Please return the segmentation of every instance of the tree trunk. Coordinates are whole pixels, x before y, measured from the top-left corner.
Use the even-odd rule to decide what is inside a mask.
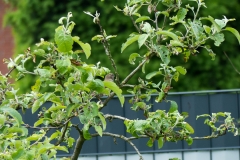
[[[80,134],[78,139],[77,140],[73,154],[71,158],[71,160],[77,160],[81,151],[83,145],[85,141],[85,140],[82,134]]]

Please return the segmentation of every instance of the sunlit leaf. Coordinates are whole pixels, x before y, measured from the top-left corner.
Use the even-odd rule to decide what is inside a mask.
[[[165,35],[172,38],[173,40],[177,40],[178,42],[178,36],[175,34],[169,31],[161,30],[160,30],[156,32],[158,35]]]
[[[130,35],[130,36],[124,44],[123,42],[121,49],[121,53],[130,45],[134,42],[137,41],[140,35],[137,35],[133,34],[135,35]]]
[[[68,34],[64,31],[62,26],[58,27],[55,31],[55,41],[58,47],[58,50],[61,52],[68,52],[72,50],[73,41],[71,35]]]
[[[141,22],[146,20],[150,20],[151,18],[147,16],[142,16],[140,17],[135,20],[135,23]]]
[[[95,129],[98,134],[102,137],[102,128],[99,126],[94,126]]]
[[[181,74],[184,75],[188,72],[187,71],[184,67],[180,66],[175,66],[177,67],[173,67]]]
[[[1,111],[8,114],[9,115],[13,118],[14,118],[18,125],[20,127],[22,123],[22,117],[19,112],[18,112],[14,109],[7,106],[2,106],[1,108],[0,106],[0,111]]]
[[[147,34],[141,34],[138,39],[138,42],[139,48],[144,44],[147,39],[149,35]]]

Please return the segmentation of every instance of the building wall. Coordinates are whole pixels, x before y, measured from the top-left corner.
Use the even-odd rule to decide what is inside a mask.
[[[3,18],[5,13],[6,13],[8,7],[10,7],[6,4],[5,4],[4,0],[0,0],[0,72],[3,74],[7,73],[8,70],[6,65],[3,61],[4,58],[9,58],[13,55],[14,47],[14,42],[11,29],[9,26],[3,27]]]

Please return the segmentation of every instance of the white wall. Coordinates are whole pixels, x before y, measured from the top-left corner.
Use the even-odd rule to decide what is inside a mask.
[[[182,160],[240,160],[240,150],[238,149],[234,149],[230,150],[223,150],[203,151],[196,151],[176,152],[160,153],[146,154],[142,154],[144,160],[168,160],[171,158],[178,158]],[[139,160],[139,156],[136,154],[130,154],[126,155],[115,155],[97,156],[99,157],[93,156],[79,157],[78,160]]]

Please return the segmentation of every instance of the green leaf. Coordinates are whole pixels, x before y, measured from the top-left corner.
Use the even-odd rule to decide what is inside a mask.
[[[42,137],[43,136],[38,134],[34,134],[28,137],[27,138],[28,141],[35,141]]]
[[[218,111],[217,116],[220,116],[225,117],[226,115],[226,114],[222,112],[219,112]]]
[[[202,20],[210,20],[208,21],[212,22],[213,25],[215,30],[218,32],[222,31],[221,30],[221,27],[217,24],[213,18],[214,17],[209,16],[207,17],[203,17],[199,19]]]
[[[50,70],[46,69],[42,69],[38,68],[33,71],[38,74],[40,76],[42,77],[40,78],[51,78],[51,74]]]
[[[146,79],[150,79],[155,76],[157,75],[161,75],[163,73],[160,71],[154,71],[150,73],[149,72],[146,76]]]
[[[63,75],[68,72],[71,68],[71,61],[67,58],[66,58],[62,60],[56,60],[56,66],[59,72]]]
[[[235,29],[231,27],[227,27],[223,30],[226,30],[232,32],[236,37],[240,45],[240,36],[239,32]]]
[[[177,16],[178,20],[182,21],[185,17],[187,13],[188,10],[184,8],[180,8],[177,13]]]
[[[45,52],[43,49],[38,49],[34,50],[33,54],[35,55],[42,56],[42,57],[45,56],[46,53]]]
[[[18,160],[25,152],[25,150],[23,148],[19,148],[17,151],[12,154],[12,156],[13,160]]]
[[[141,30],[147,33],[151,33],[153,30],[150,24],[146,22],[142,25],[144,26],[140,29],[143,29]]]
[[[102,93],[106,90],[105,89],[103,81],[99,80],[101,79],[96,79],[94,80],[93,80],[87,83],[86,87],[90,89],[90,90],[94,90],[98,92],[98,93]]]
[[[87,59],[90,57],[91,53],[91,47],[88,43],[84,43],[78,39],[80,38],[76,36],[72,38],[75,42],[79,44],[83,50],[85,54]]]
[[[194,130],[191,125],[189,125],[186,121],[185,126],[186,130],[189,131],[190,134],[193,134],[194,132]]]
[[[158,147],[159,149],[163,147],[163,143],[164,143],[163,137],[160,137],[158,140]]]
[[[177,83],[179,76],[179,72],[175,72],[173,76],[173,78]]]
[[[200,21],[196,21],[192,22],[189,22],[190,25],[193,33],[196,38],[196,40],[198,40],[202,39],[202,38],[204,35],[204,27],[203,29],[202,25]]]
[[[98,134],[102,137],[102,128],[99,126],[94,126],[95,129]]]
[[[177,67],[173,67],[181,74],[184,75],[188,72],[187,71],[184,67],[180,66],[175,66]]]
[[[14,118],[14,119],[17,123],[19,128],[21,126],[22,122],[22,116],[19,114],[21,113],[19,113],[14,109],[7,106],[2,106],[1,108],[0,106],[0,111],[1,111],[8,114],[9,115]]]
[[[70,116],[72,112],[75,108],[79,107],[79,105],[77,104],[71,104],[67,107],[66,112],[67,116]]]
[[[184,47],[184,46],[180,41],[176,40],[170,40],[170,44],[173,46],[177,46]]]
[[[165,96],[165,94],[162,90],[161,93],[160,91],[158,97],[156,97],[155,102],[159,103],[160,102],[162,101]]]
[[[129,63],[133,65],[136,64],[134,63],[137,57],[142,57],[137,53],[132,53],[129,57]]]
[[[151,18],[147,16],[142,16],[138,18],[135,20],[135,23],[141,22],[147,20],[151,20]]]
[[[41,106],[43,104],[54,94],[52,93],[47,93],[45,94],[40,98],[35,101],[32,107],[32,113],[35,113]]]
[[[170,53],[167,47],[162,45],[160,46],[155,46],[155,48],[160,57],[164,64],[168,65],[170,61]]]
[[[66,109],[68,107],[64,106],[62,106],[56,105],[58,106],[53,105],[46,111],[50,111],[48,112],[53,111],[54,111],[62,109]]]
[[[49,141],[50,141],[59,137],[60,136],[60,132],[58,131],[55,132],[50,136]]]
[[[6,117],[4,115],[0,114],[0,126],[4,124],[6,119]]]
[[[203,25],[203,27],[206,33],[209,34],[211,33],[211,28],[209,26]]]
[[[215,46],[219,46],[224,40],[224,34],[222,33],[217,33],[209,37],[213,40],[214,40],[214,44]]]
[[[137,41],[140,35],[131,34],[130,36],[124,44],[123,42],[121,49],[121,54],[126,48],[127,47],[133,43],[133,42]]]
[[[86,140],[90,140],[92,137],[88,130],[84,129],[83,130],[83,135]]]
[[[196,121],[198,118],[208,117],[212,117],[208,114],[201,114],[203,115],[199,115],[196,117]]]
[[[169,31],[161,30],[161,29],[155,33],[159,34],[157,35],[165,35],[172,38],[174,40],[178,41],[178,36],[175,34]]]
[[[176,102],[174,101],[170,101],[171,105],[170,104],[170,108],[168,112],[171,113],[172,113],[178,109],[178,106]]]
[[[58,47],[58,50],[61,52],[68,52],[72,50],[73,42],[71,35],[66,34],[66,33],[61,25],[60,27],[58,27],[55,31],[55,41]]]
[[[100,111],[99,113],[98,111],[98,117],[100,118],[102,125],[104,131],[106,128],[106,123],[107,125],[105,118]]]
[[[72,147],[75,141],[75,139],[71,137],[70,136],[67,140],[67,143],[68,147]]]
[[[68,148],[65,146],[55,146],[54,148],[58,150],[64,151],[68,153],[69,153]]]
[[[124,96],[122,95],[122,91],[114,82],[108,81],[104,81],[104,86],[108,88],[114,92],[118,97],[123,108],[124,100]]]
[[[32,91],[35,92],[39,92],[39,90],[41,86],[41,80],[39,79],[37,79],[34,86],[31,87]]]
[[[147,39],[149,35],[147,34],[141,34],[138,39],[138,44],[140,49],[141,47],[145,42]]]
[[[193,141],[194,140],[190,137],[189,136],[186,140],[186,142],[189,144],[187,145],[192,145]]]
[[[152,138],[150,138],[147,143],[148,148],[149,147],[152,147],[153,146],[153,142]]]
[[[34,127],[35,127],[43,123],[44,118],[42,118],[40,119],[34,123]]]

